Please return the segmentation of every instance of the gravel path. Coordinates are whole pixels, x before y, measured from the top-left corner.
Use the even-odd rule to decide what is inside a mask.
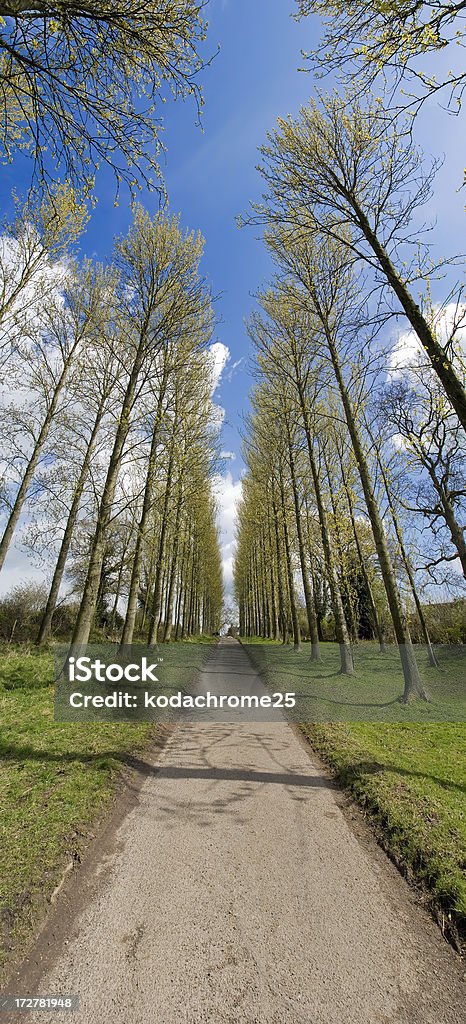
[[[94,868],[91,888],[66,940],[49,948],[43,962],[49,964],[34,993],[79,993],[80,1011],[66,1014],[28,1014],[29,1022],[63,1021],[75,1024],[322,1024],[455,1024],[463,1022],[464,966],[443,941],[436,926],[417,905],[407,885],[367,834],[356,813],[352,823],[346,799],[313,764],[295,732],[286,724],[249,723],[236,726],[214,723],[180,725],[143,785],[135,808],[125,817],[107,851]],[[243,648],[234,641],[221,641],[208,670],[208,685],[251,684],[252,669]]]

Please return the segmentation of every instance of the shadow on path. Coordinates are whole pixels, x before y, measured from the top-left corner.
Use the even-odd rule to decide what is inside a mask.
[[[202,780],[223,781],[242,781],[256,783],[268,783],[283,785],[303,786],[313,788],[334,788],[332,781],[321,776],[300,775],[291,772],[285,773],[278,773],[236,768],[215,768],[163,766],[159,769],[154,768],[154,772],[163,778],[180,779],[186,779],[193,778]]]

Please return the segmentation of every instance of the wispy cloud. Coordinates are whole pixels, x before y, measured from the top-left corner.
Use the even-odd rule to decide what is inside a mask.
[[[246,361],[246,357],[242,357],[234,362],[228,370],[224,378],[226,382],[230,382],[234,376],[236,372]]]

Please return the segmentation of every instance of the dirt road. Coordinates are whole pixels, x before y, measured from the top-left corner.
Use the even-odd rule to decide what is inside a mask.
[[[80,1011],[66,1014],[29,1014],[28,1021],[65,1021],[78,1024],[345,1024],[461,1024],[464,995],[464,966],[444,942],[436,926],[418,906],[404,881],[355,818],[354,827],[344,797],[312,763],[304,746],[289,725],[256,723],[235,725],[211,724],[179,726],[141,789],[139,799],[96,864],[80,914],[71,923],[66,943],[58,936],[47,949],[39,945],[24,976],[34,977],[34,993],[72,993],[80,995]],[[208,669],[208,681],[228,691],[232,684],[251,681],[251,666],[240,644],[221,642]],[[67,893],[54,913],[63,920]]]

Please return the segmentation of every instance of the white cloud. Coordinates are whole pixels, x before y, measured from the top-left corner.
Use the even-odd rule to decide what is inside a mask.
[[[44,569],[40,569],[31,563],[31,555],[12,544],[9,550],[4,566],[0,575],[0,596],[6,594],[14,587],[22,583],[44,583],[46,576]]]
[[[212,413],[211,418],[212,424],[215,429],[220,430],[224,421],[225,415],[225,408],[217,404],[212,403]]]
[[[225,376],[225,381],[230,382],[238,369],[246,362],[246,357],[242,357],[234,362],[230,368]]]
[[[218,506],[218,521],[220,532],[220,539],[225,590],[227,596],[231,596],[232,588],[234,557],[236,545],[235,531],[236,527],[237,507],[242,495],[242,480],[234,480],[232,473],[229,471],[224,474],[217,474],[214,479],[214,489]]]
[[[230,351],[227,346],[220,342],[214,342],[209,348],[209,354],[211,358],[212,388],[212,394],[216,391],[220,383],[224,369],[230,358]]]
[[[416,334],[412,331],[408,331],[400,334],[395,346],[390,354],[389,361],[389,377],[393,379],[399,378],[403,376],[403,371],[415,365],[419,362],[419,357],[422,351],[422,347]]]
[[[406,449],[406,439],[399,433],[394,433],[391,437],[391,442],[396,449],[401,451]]]
[[[235,461],[237,457],[235,452],[222,450],[220,454],[220,458],[227,460]]]
[[[393,380],[404,376],[411,367],[422,366],[430,367],[429,359],[422,346],[416,333],[411,329],[400,333],[389,358],[388,376]],[[435,306],[433,321],[436,336],[441,345],[445,345],[450,337],[454,323],[459,324],[455,332],[457,347],[462,357],[466,356],[466,309],[458,309],[456,303],[450,303],[443,307]]]
[[[0,345],[2,350],[22,335],[24,341],[41,331],[43,325],[42,318],[44,309],[49,308],[50,304],[63,306],[62,290],[69,271],[63,262],[50,263],[46,253],[42,254],[40,242],[33,228],[26,228],[20,240],[5,234],[0,236],[0,291],[2,295],[4,307],[8,311],[3,315],[0,334]]]

